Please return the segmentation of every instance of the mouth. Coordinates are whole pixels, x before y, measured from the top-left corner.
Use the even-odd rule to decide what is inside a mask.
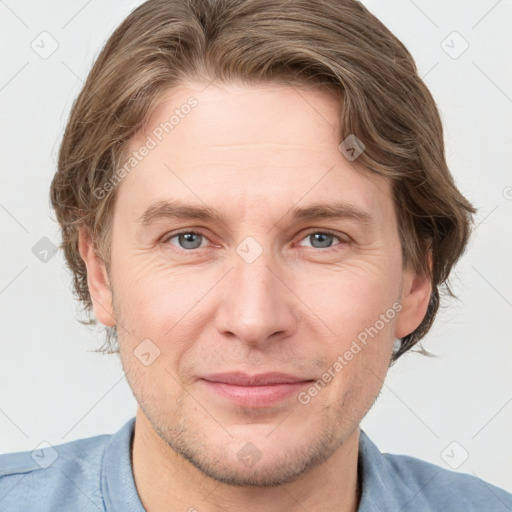
[[[247,407],[268,407],[294,395],[298,393],[305,387],[311,384],[315,380],[283,373],[274,372],[255,375],[250,375],[240,372],[230,372],[232,373],[214,374],[205,376],[201,379],[207,390],[237,405]]]

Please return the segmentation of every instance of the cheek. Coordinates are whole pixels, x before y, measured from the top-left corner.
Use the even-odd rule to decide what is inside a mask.
[[[398,297],[399,287],[396,269],[384,268],[377,266],[353,266],[347,265],[341,268],[321,271],[316,274],[314,281],[315,285],[311,286],[313,280],[310,274],[306,280],[297,282],[298,295],[304,298],[304,302],[309,305],[322,321],[335,333],[335,337],[342,346],[356,338],[360,333],[373,326],[377,322],[378,331],[387,332],[391,328],[395,313],[392,307]],[[380,316],[387,313],[385,326],[381,325]]]
[[[143,254],[139,254],[129,258],[118,259],[117,273],[115,281],[115,290],[118,297],[118,302],[123,304],[123,311],[130,314],[130,319],[135,320],[145,318],[154,321],[166,310],[168,315],[172,315],[179,300],[187,291],[179,277],[179,273],[169,271],[169,269],[158,263],[156,259]]]
[[[397,282],[387,276],[369,272],[355,272],[348,272],[334,282],[326,280],[323,287],[315,287],[314,296],[315,310],[335,334],[329,337],[332,342],[323,346],[326,363],[327,379],[333,375],[332,386],[323,396],[322,400],[325,407],[334,402],[343,406],[355,418],[360,418],[368,411],[382,387],[388,369],[393,343],[393,331],[399,306]]]
[[[190,269],[180,268],[169,269],[168,266],[155,265],[150,261],[143,261],[141,257],[141,263],[133,262],[117,274],[124,276],[115,281],[115,291],[116,305],[125,328],[124,345],[132,350],[145,339],[149,339],[155,343],[163,356],[159,360],[179,360],[183,353],[190,349],[191,341],[198,338],[210,312],[205,309],[207,295],[211,288],[211,283],[218,279],[211,271],[207,274],[198,272],[191,276]]]

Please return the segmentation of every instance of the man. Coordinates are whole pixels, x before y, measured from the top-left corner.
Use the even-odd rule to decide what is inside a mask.
[[[134,11],[112,35],[94,65],[72,111],[64,136],[50,196],[63,232],[63,246],[79,299],[107,330],[106,350],[118,352],[138,405],[137,414],[119,432],[50,447],[38,453],[25,452],[0,456],[0,503],[2,510],[215,511],[348,511],[512,510],[512,495],[470,476],[448,471],[409,457],[382,455],[358,426],[380,392],[389,365],[417,343],[431,327],[438,307],[440,289],[467,244],[474,207],[457,191],[444,159],[442,128],[435,105],[404,46],[357,1],[247,0],[149,0]]]

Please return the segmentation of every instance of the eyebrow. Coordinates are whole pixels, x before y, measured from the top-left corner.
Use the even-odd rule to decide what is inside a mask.
[[[183,204],[177,201],[168,201],[164,200],[156,203],[147,208],[143,214],[135,220],[145,227],[161,219],[201,220],[206,222],[223,221],[223,215],[217,210],[207,206],[199,206]],[[320,219],[345,219],[354,220],[363,224],[375,224],[374,218],[367,212],[349,203],[330,202],[332,203],[318,203],[302,208],[296,207],[289,210],[283,217],[291,214],[294,220],[309,221]]]
[[[144,226],[146,226],[158,220],[171,218],[210,221],[221,220],[221,215],[215,209],[205,206],[199,206],[187,205],[174,201],[160,201],[147,208],[143,214],[135,220]]]
[[[345,219],[354,220],[364,224],[374,224],[375,222],[372,216],[367,212],[349,203],[320,203],[311,205],[305,208],[295,208],[291,210],[292,217],[297,220],[337,219]]]

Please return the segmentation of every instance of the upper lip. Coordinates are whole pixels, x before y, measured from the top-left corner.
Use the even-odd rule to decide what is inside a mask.
[[[312,380],[280,372],[271,372],[260,374],[251,375],[241,372],[232,372],[228,373],[217,373],[204,376],[203,379],[212,382],[218,382],[235,385],[246,386],[270,385],[275,384],[294,383]]]

